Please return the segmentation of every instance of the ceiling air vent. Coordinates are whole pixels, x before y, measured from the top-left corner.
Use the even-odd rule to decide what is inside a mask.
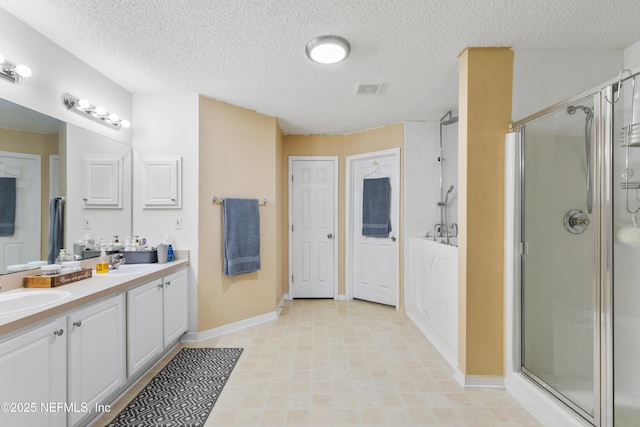
[[[372,95],[379,94],[382,85],[380,84],[358,84],[356,90],[356,94],[361,95]]]

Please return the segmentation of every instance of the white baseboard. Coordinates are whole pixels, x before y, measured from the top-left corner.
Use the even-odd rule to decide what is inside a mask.
[[[281,297],[281,298],[276,309],[276,315],[277,319],[279,317],[285,303],[286,297],[285,299],[286,294]]]
[[[484,388],[503,389],[505,388],[504,381],[504,377],[498,376],[487,376],[465,375],[457,368],[454,374],[454,379],[464,388]]]
[[[426,338],[430,342],[453,369],[456,369],[458,365],[457,360],[457,349],[454,349],[449,346],[443,336],[431,328],[426,320],[418,313],[411,311],[406,311],[406,314],[414,324],[422,333]]]
[[[201,332],[188,332],[182,337],[182,342],[198,342],[222,336],[244,329],[277,319],[282,305],[279,304],[278,309],[275,311],[226,325]]]

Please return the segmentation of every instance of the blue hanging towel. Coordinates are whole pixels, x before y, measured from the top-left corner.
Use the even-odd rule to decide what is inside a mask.
[[[391,210],[391,186],[389,177],[371,178],[364,179],[363,190],[362,236],[387,237],[391,231],[390,208]]]
[[[16,196],[16,178],[12,177],[0,177],[0,236],[12,236],[15,231]]]
[[[260,258],[260,228],[259,207],[257,199],[244,199],[224,198],[223,203],[224,258],[223,272],[229,276],[258,271],[261,267]]]

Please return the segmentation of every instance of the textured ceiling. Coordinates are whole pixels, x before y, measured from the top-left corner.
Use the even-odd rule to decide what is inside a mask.
[[[625,48],[640,39],[640,0],[448,0],[111,0],[107,1],[67,0],[0,0],[0,6],[133,93],[180,91],[194,92],[276,117],[285,133],[348,133],[406,120],[437,120],[448,110],[457,107],[457,56],[467,46],[510,46],[516,48]],[[305,45],[312,37],[335,33],[350,41],[352,48],[349,60],[335,66],[321,66],[310,63],[305,55]],[[383,84],[378,95],[355,95],[357,84]]]

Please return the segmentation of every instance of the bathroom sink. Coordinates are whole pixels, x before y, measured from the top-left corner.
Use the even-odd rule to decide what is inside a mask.
[[[38,308],[61,301],[69,297],[71,293],[63,290],[45,289],[26,289],[17,291],[4,293],[0,294],[0,315],[6,315],[25,310]]]
[[[96,276],[101,276],[124,275],[143,274],[155,271],[157,268],[157,264],[123,264],[116,269],[110,270],[105,274],[96,274]]]

